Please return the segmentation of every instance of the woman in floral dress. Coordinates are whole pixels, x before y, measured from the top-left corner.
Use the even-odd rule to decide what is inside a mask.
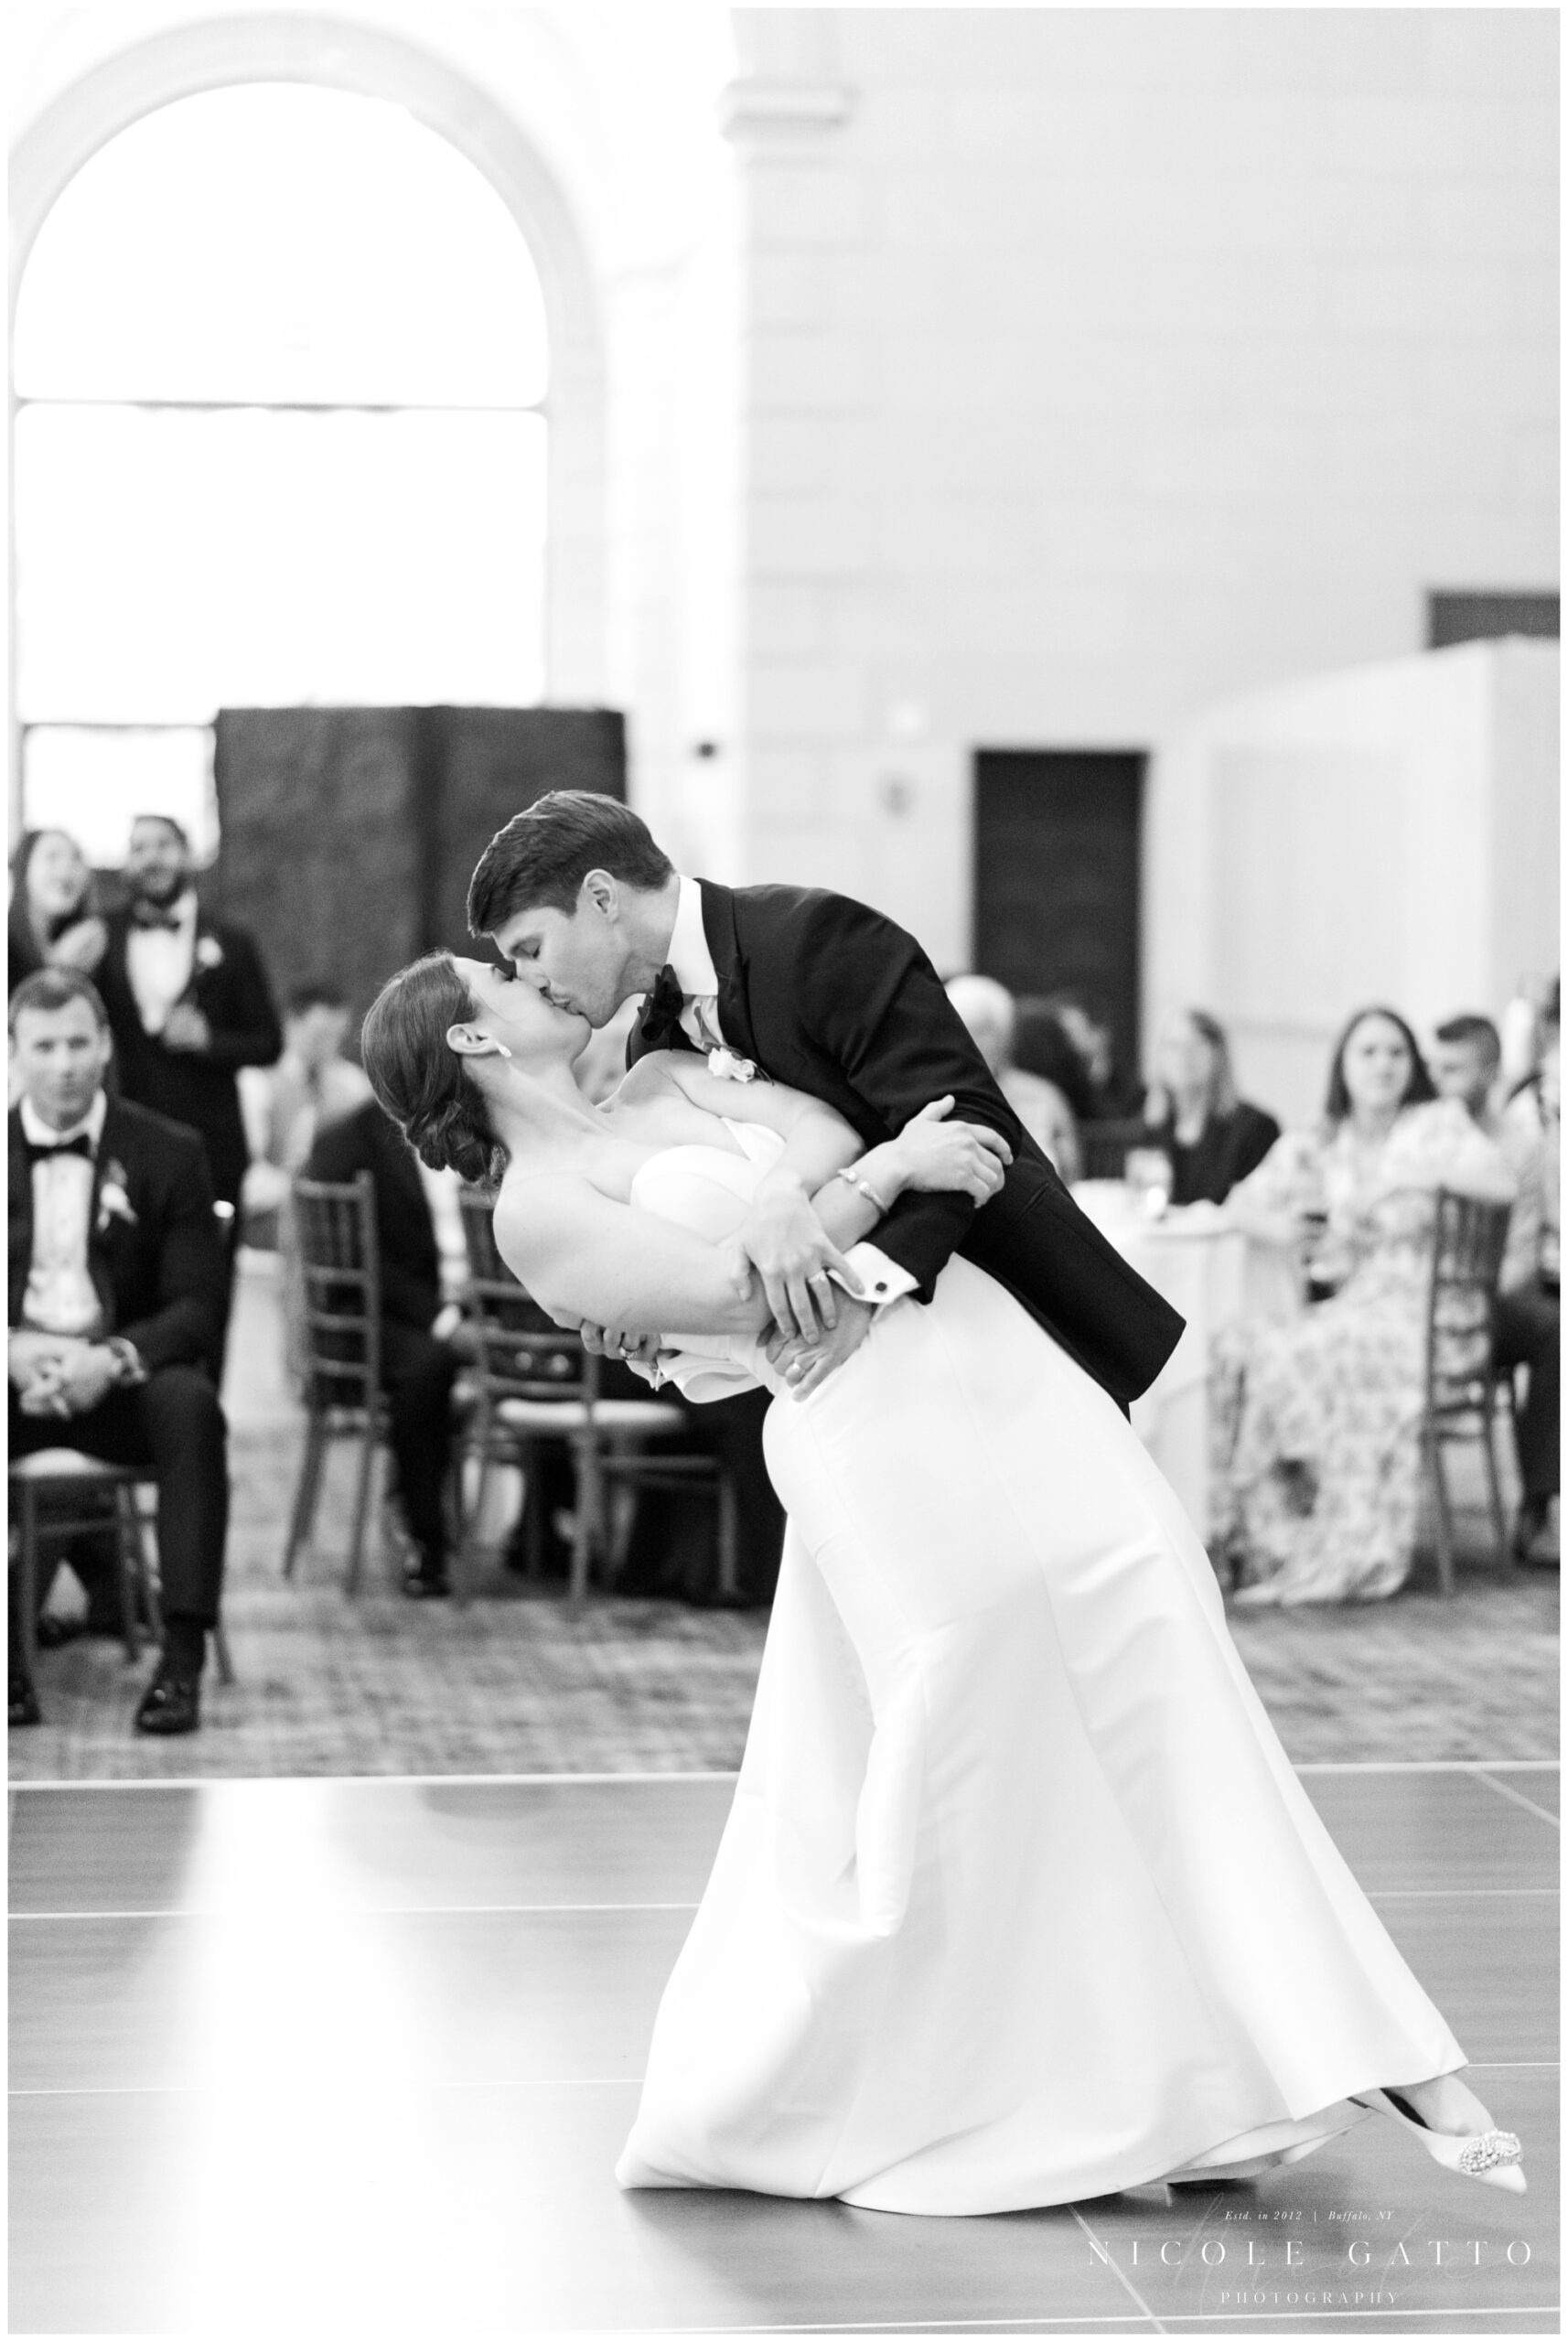
[[[1412,1031],[1392,1010],[1369,1007],[1352,1017],[1336,1049],[1324,1116],[1316,1127],[1282,1135],[1260,1166],[1230,1192],[1228,1209],[1251,1239],[1305,1252],[1313,1305],[1289,1324],[1237,1327],[1215,1345],[1213,1531],[1239,1573],[1239,1606],[1384,1598],[1401,1586],[1412,1564],[1419,1495],[1419,1440],[1436,1189],[1501,1200],[1512,1199],[1515,1183],[1504,1157],[1456,1101],[1437,1101]]]

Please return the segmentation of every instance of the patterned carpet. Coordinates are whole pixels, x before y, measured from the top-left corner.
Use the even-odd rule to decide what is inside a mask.
[[[350,1603],[340,1588],[349,1536],[349,1451],[330,1460],[316,1544],[287,1585],[279,1566],[299,1455],[299,1417],[282,1374],[275,1262],[242,1252],[225,1398],[235,1488],[224,1611],[239,1682],[219,1690],[209,1667],[201,1734],[166,1744],[133,1735],[130,1720],[146,1668],[129,1668],[118,1642],[82,1638],[38,1658],[43,1728],[9,1735],[13,1780],[141,1780],[203,1775],[375,1773],[620,1773],[624,1770],[729,1770],[739,1764],[768,1622],[763,1615],[598,1597],[576,1615],[559,1598],[491,1568],[469,1609],[408,1602],[397,1589],[399,1566],[370,1540],[363,1593]],[[1506,1570],[1477,1556],[1460,1566],[1460,1594],[1442,1603],[1424,1562],[1402,1595],[1365,1607],[1238,1615],[1235,1640],[1295,1761],[1556,1756],[1556,1572]],[[1484,1521],[1473,1509],[1462,1518],[1477,1552],[1484,1552]]]
[[[387,1559],[370,1544],[363,1593],[351,1603],[339,1589],[347,1535],[348,1451],[330,1465],[317,1547],[285,1585],[278,1565],[298,1449],[294,1423],[276,1416],[237,1427],[232,1442],[235,1489],[226,1615],[239,1682],[220,1690],[209,1676],[201,1734],[166,1744],[134,1736],[129,1721],[143,1676],[112,1640],[84,1638],[40,1655],[44,1727],[10,1735],[11,1776],[16,1780],[351,1774],[731,1769],[738,1763],[766,1628],[762,1614],[701,1611],[669,1603],[597,1598],[576,1615],[562,1601],[490,1571],[472,1606],[412,1605],[392,1588]],[[1297,1761],[1555,1756],[1557,1750],[1557,1573],[1508,1572],[1474,1559],[1453,1601],[1440,1601],[1424,1563],[1405,1593],[1384,1605],[1237,1617],[1236,1640],[1290,1753]]]

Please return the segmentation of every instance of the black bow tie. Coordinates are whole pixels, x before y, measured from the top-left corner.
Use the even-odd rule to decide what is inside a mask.
[[[95,1148],[92,1140],[86,1131],[82,1131],[70,1137],[57,1141],[34,1142],[24,1133],[24,1142],[29,1165],[41,1160],[47,1161],[69,1155],[80,1155],[91,1163],[95,1159]]]
[[[692,1047],[679,1021],[686,1000],[673,968],[667,962],[660,971],[643,1006],[639,1028],[647,1048]]]
[[[165,913],[156,909],[148,910],[138,908],[132,912],[133,924],[141,931],[153,931],[162,929],[177,933],[184,923],[178,911]]]

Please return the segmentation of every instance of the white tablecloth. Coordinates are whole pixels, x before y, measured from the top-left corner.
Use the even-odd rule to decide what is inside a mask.
[[[1132,1423],[1202,1536],[1208,1531],[1209,1439],[1208,1375],[1210,1345],[1218,1333],[1242,1316],[1278,1318],[1297,1307],[1294,1282],[1283,1254],[1251,1243],[1226,1219],[1222,1208],[1204,1204],[1173,1211],[1153,1222],[1138,1211],[1120,1181],[1090,1181],[1075,1186],[1073,1198],[1126,1261],[1187,1318],[1186,1331],[1157,1380],[1132,1409]]]

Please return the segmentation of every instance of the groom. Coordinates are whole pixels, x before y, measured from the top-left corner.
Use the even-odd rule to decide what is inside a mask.
[[[739,1242],[762,1280],[779,1329],[769,1353],[802,1395],[853,1354],[879,1308],[910,1293],[928,1302],[945,1262],[958,1250],[1003,1284],[1123,1409],[1151,1383],[1178,1340],[1184,1321],[1098,1233],[1010,1109],[918,943],[887,918],[843,896],[780,885],[732,888],[680,876],[635,812],[601,793],[551,792],[506,824],[481,855],[468,891],[468,924],[553,1001],[602,1027],[629,996],[647,995],[628,1047],[628,1062],[656,1048],[725,1049],[748,1067],[834,1106],[869,1146],[889,1139],[934,1099],[951,1096],[954,1115],[999,1133],[1012,1155],[1001,1188],[978,1209],[965,1194],[904,1194],[848,1265],[829,1242],[787,1160],[761,1182]],[[830,1269],[859,1287],[856,1299],[828,1284]]]

